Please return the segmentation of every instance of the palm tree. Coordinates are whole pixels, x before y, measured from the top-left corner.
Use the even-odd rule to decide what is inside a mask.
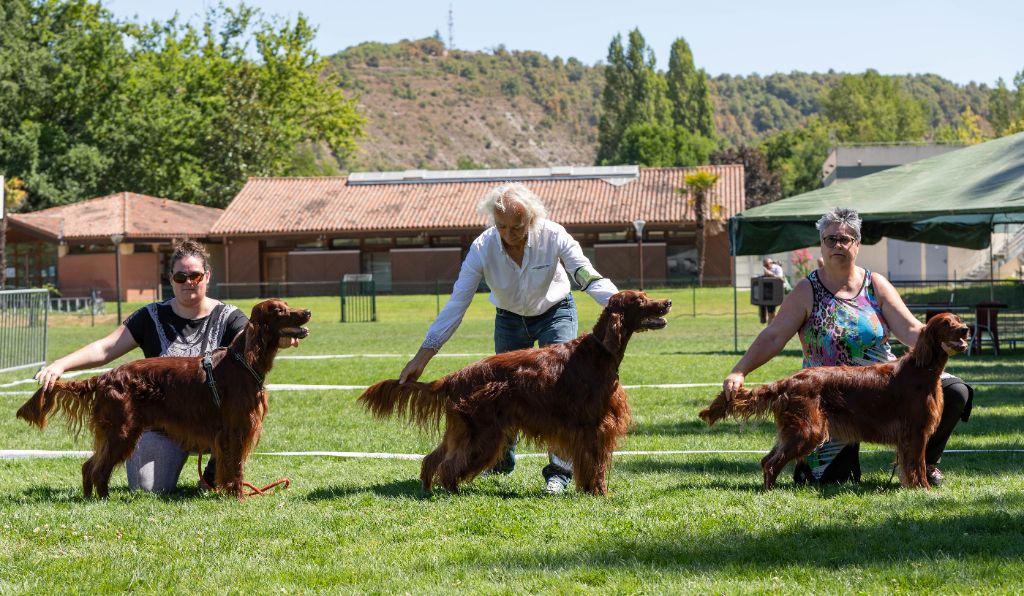
[[[698,257],[698,285],[703,288],[703,282],[705,259],[705,246],[706,222],[709,218],[709,212],[712,208],[709,204],[709,190],[719,181],[720,176],[706,171],[699,171],[684,177],[685,187],[676,190],[681,194],[687,194],[692,192],[692,200],[694,204],[697,232],[696,242]]]

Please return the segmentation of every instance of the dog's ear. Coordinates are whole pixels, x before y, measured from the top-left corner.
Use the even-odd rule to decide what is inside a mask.
[[[624,318],[622,314],[618,312],[607,313],[606,322],[603,331],[602,337],[599,338],[606,350],[612,354],[619,354],[621,350],[623,337],[624,325]]]
[[[935,350],[941,348],[938,344],[939,340],[938,335],[938,323],[935,319],[931,324],[927,325],[920,333],[918,340],[912,351],[914,360],[917,365],[921,367],[928,367],[933,362],[935,355]]]

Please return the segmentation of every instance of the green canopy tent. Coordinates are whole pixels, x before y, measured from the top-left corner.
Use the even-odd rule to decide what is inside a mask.
[[[994,225],[1024,223],[1024,132],[1013,135],[918,161],[744,211],[729,219],[730,252],[732,256],[767,254],[817,245],[820,241],[814,224],[827,209],[838,206],[855,208],[862,217],[862,242],[871,245],[886,237],[909,241],[978,249],[989,248]]]
[[[1024,132],[918,161],[744,211],[729,219],[730,248],[732,256],[766,254],[817,245],[819,240],[814,224],[827,209],[838,206],[857,208],[863,220],[862,233],[864,244],[874,244],[883,237],[975,249],[988,248],[993,225],[1024,222]]]

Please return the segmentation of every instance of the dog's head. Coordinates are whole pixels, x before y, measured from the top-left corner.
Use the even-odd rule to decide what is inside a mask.
[[[262,332],[275,337],[286,337],[305,338],[309,333],[309,329],[303,326],[311,319],[311,311],[307,309],[294,309],[289,307],[287,303],[281,300],[273,299],[258,303],[253,307],[249,321]]]
[[[667,323],[665,317],[673,304],[670,299],[658,300],[650,298],[646,293],[639,291],[623,291],[611,296],[594,330],[595,334],[609,352],[617,354],[624,350],[626,343],[633,332],[637,332],[664,328]]]
[[[956,315],[952,313],[942,313],[930,319],[922,332],[914,349],[915,355],[920,366],[927,366],[937,354],[935,350],[940,350],[947,355],[952,355],[965,352],[968,348],[969,327]]]

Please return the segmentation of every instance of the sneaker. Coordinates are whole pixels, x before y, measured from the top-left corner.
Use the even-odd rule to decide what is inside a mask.
[[[556,495],[564,493],[569,483],[569,479],[563,475],[556,474],[548,478],[546,486],[544,490],[545,493],[551,495]]]
[[[944,474],[936,466],[932,465],[926,467],[926,475],[928,483],[933,487],[937,487],[942,485],[944,481]]]

